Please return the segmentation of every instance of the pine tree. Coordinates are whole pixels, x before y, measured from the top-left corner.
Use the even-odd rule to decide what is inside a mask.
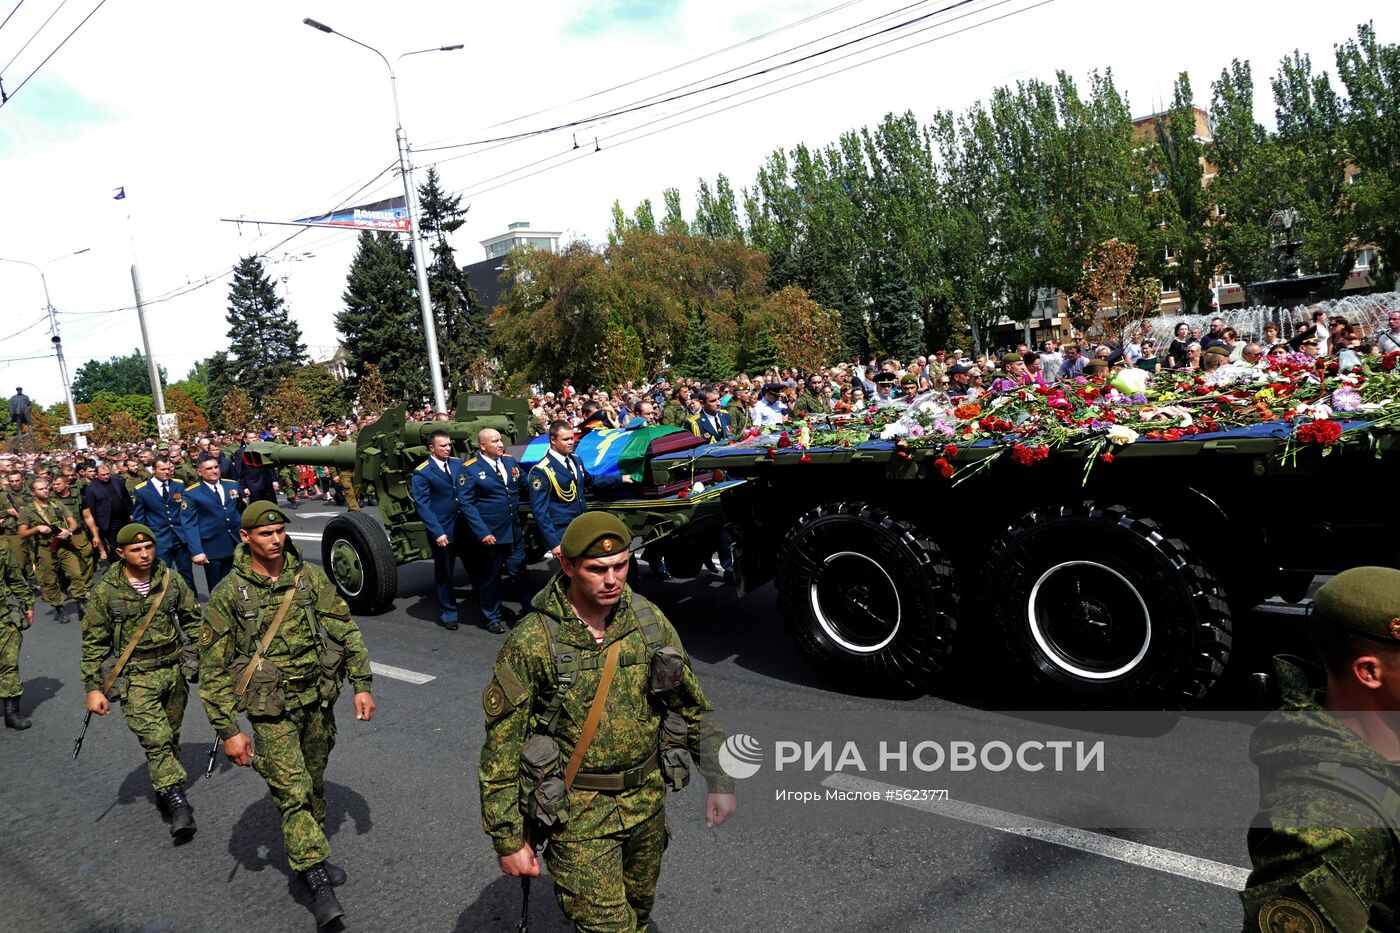
[[[429,167],[425,184],[419,187],[420,221],[423,235],[430,240],[428,280],[444,380],[450,391],[462,389],[463,374],[478,367],[489,351],[490,334],[485,310],[481,307],[464,269],[458,266],[446,236],[462,227],[468,210],[461,206],[461,195],[448,195],[441,189],[436,169]]]
[[[905,363],[921,354],[920,326],[921,309],[907,278],[895,269],[887,267],[881,270],[880,277],[873,299],[871,327],[880,350],[887,356]]]
[[[259,256],[253,255],[241,259],[235,267],[229,294],[229,306],[226,316],[233,381],[245,391],[255,411],[260,410],[282,378],[290,376],[307,358],[299,326],[291,320],[284,301],[278,296]]]
[[[335,324],[350,355],[352,379],[358,381],[369,363],[376,364],[382,376],[384,390],[388,396],[416,406],[429,386],[425,344],[410,251],[391,232],[360,233],[357,252],[348,274],[343,309],[336,314]]]
[[[735,370],[735,360],[715,339],[711,330],[704,325],[701,315],[692,313],[686,338],[674,365],[675,372],[682,377],[695,378],[708,382],[716,381],[731,377]]]

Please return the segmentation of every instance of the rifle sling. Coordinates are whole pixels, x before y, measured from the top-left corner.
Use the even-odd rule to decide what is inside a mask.
[[[163,602],[168,589],[171,571],[167,569],[166,573],[156,594],[151,607],[140,621],[133,635],[126,645],[116,664],[102,684],[102,690],[104,694],[110,690],[113,684],[118,678]]]
[[[303,571],[299,572],[284,596],[271,623],[254,655],[240,677],[235,689],[235,697],[241,697],[249,684],[252,675],[262,659],[285,618],[301,582]]]
[[[618,665],[621,648],[621,638],[609,645],[602,671],[599,684],[591,705],[580,737],[567,764],[564,781],[566,790],[571,789],[581,766],[585,754],[593,739],[602,716],[604,706]]]

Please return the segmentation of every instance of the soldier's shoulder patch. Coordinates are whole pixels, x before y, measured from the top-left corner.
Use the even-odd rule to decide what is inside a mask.
[[[425,460],[415,468],[415,472],[423,470],[428,464],[428,460]]]
[[[538,476],[534,476],[531,480],[531,488],[535,490],[539,490],[543,489],[544,483],[542,478]]]
[[[508,707],[508,702],[504,691],[500,685],[493,679],[483,691],[482,696],[483,709],[487,717],[494,719],[502,714]]]
[[[201,626],[199,637],[199,644],[201,648],[206,648],[213,644],[214,636],[214,629],[207,623]]]
[[[135,486],[135,490],[139,490],[147,486],[149,481],[142,481]]]
[[[1320,917],[1310,906],[1296,899],[1281,896],[1272,898],[1264,902],[1258,913],[1258,928],[1264,931],[1280,931],[1280,933],[1323,933],[1325,928]]]

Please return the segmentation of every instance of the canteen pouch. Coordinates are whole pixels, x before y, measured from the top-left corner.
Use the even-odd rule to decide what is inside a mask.
[[[285,690],[280,670],[271,662],[264,658],[259,661],[249,680],[247,688],[242,695],[235,698],[235,709],[253,716],[279,716],[285,712],[286,705]],[[238,658],[230,667],[230,672],[237,682],[251,659]]]
[[[520,767],[523,811],[527,819],[532,820],[546,828],[564,822],[567,817],[566,805],[567,793],[562,774],[561,752],[558,743],[548,735],[534,734],[522,746]]]
[[[123,672],[112,684],[104,694],[105,698],[111,703],[119,702],[126,692],[129,686],[129,677]],[[109,654],[104,660],[100,668],[101,682],[105,683],[116,666],[119,656],[116,652]]]
[[[651,658],[648,693],[653,697],[669,695],[680,685],[685,665],[685,656],[678,648],[671,646],[664,646],[654,653]]]
[[[190,684],[198,684],[199,670],[200,661],[198,644],[193,641],[186,641],[181,648],[179,662],[181,673],[186,682]]]
[[[688,740],[688,725],[683,717],[677,711],[669,711],[663,722],[661,737],[662,748],[659,767],[665,784],[673,791],[680,791],[689,784],[691,768],[691,759],[686,744]]]

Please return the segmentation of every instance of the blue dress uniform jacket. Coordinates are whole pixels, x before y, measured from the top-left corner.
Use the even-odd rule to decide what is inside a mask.
[[[232,568],[234,550],[240,541],[241,515],[242,508],[237,482],[221,478],[219,483],[225,495],[221,503],[218,495],[203,481],[186,485],[180,507],[191,515],[191,527],[197,531],[198,543],[195,554],[203,553],[210,561],[205,566],[206,583],[211,593],[215,587]]]
[[[522,498],[528,498],[530,493],[526,476],[515,459],[509,456],[501,457],[499,463],[504,469],[508,481],[503,481],[500,474],[485,459],[478,456],[466,461],[457,488],[457,499],[461,513],[465,517],[473,542],[479,542],[488,535],[494,535],[499,544],[522,543],[519,508]]]
[[[156,480],[147,480],[137,484],[133,491],[132,520],[150,528],[155,538],[157,556],[180,574],[193,589],[194,583],[191,567],[191,556],[202,551],[198,530],[195,526],[193,514],[183,506],[185,487],[173,479],[165,482],[165,497],[156,491]]]
[[[453,574],[466,532],[458,510],[457,490],[463,467],[461,459],[451,457],[446,460],[447,474],[430,457],[415,469],[410,480],[410,491],[419,517],[425,527],[433,554],[436,594],[440,608],[439,619],[448,629],[456,627],[458,613],[453,586]],[[448,540],[448,547],[438,547],[435,539],[445,534]]]
[[[728,440],[733,437],[732,419],[730,415],[722,410],[713,415],[703,412],[691,415],[686,420],[686,426],[693,434],[702,438],[711,443],[720,443]]]
[[[424,524],[430,540],[446,534],[450,544],[457,544],[460,530],[457,490],[463,467],[462,460],[450,457],[446,462],[448,473],[444,474],[431,457],[415,469],[410,479],[410,490],[419,518]]]
[[[578,457],[571,454],[568,458],[574,469],[572,474],[556,460],[552,450],[530,469],[528,480],[530,506],[544,546],[548,551],[558,546],[571,520],[586,511],[588,495],[620,488],[623,484],[620,477],[596,478],[589,474]]]

